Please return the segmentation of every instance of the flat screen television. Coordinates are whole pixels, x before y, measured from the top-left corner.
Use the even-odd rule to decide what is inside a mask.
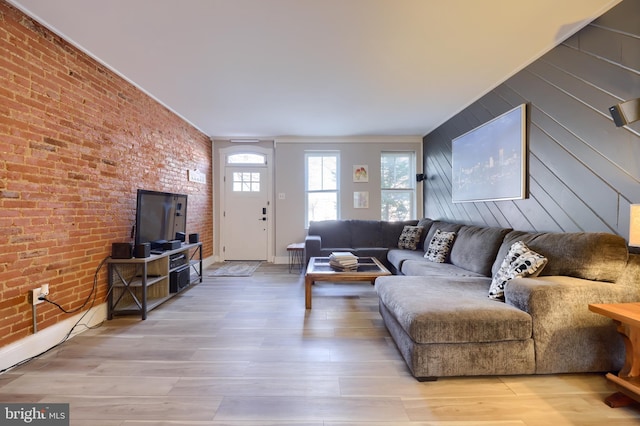
[[[187,195],[153,191],[138,189],[137,196],[135,234],[135,244],[150,243],[152,249],[158,249],[156,242],[170,241],[176,239],[176,232],[186,233],[187,209]]]

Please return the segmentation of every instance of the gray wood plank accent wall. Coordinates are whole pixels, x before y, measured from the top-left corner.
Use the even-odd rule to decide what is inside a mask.
[[[622,101],[640,97],[640,0],[624,0],[592,23],[468,107],[424,138],[424,169],[428,179],[424,183],[425,217],[489,226],[511,227],[519,230],[580,232],[610,232],[628,238],[629,204],[640,203],[640,121],[618,129],[607,111],[609,107]],[[451,203],[451,140],[522,103],[527,103],[529,119],[529,198],[523,200],[465,203]]]

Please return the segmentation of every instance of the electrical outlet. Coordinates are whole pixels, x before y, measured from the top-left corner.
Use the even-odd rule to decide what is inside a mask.
[[[31,301],[32,305],[36,305],[44,302],[43,298],[44,299],[49,293],[49,284],[43,284],[41,287],[34,289],[31,290]]]
[[[41,293],[41,287],[34,289],[31,290],[31,303],[32,305],[36,305],[44,302],[42,301],[44,300],[40,300],[39,297]]]

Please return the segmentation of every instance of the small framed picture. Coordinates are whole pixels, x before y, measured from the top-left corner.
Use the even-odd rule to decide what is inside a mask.
[[[368,165],[354,165],[353,168],[353,182],[367,182],[369,181],[368,172]]]
[[[367,191],[356,191],[353,198],[354,202],[354,208],[358,209],[369,208],[369,192]]]

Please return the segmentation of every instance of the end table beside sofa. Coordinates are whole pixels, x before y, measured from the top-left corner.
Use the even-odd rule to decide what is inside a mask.
[[[629,254],[625,240],[621,237],[605,233],[532,233],[503,228],[468,225],[425,219],[418,221],[396,223],[377,221],[324,221],[311,224],[305,247],[305,257],[322,256],[333,251],[352,251],[357,255],[383,256],[385,265],[396,275],[378,278],[376,282],[380,312],[386,326],[413,375],[421,381],[447,376],[534,374],[617,371],[623,366],[625,355],[624,344],[611,320],[588,311],[588,304],[634,302],[640,300],[640,255]],[[525,244],[531,251],[544,257],[546,263],[536,274],[507,280],[500,301],[489,297],[490,289],[495,289],[496,276],[503,271],[505,259],[516,242]],[[436,231],[455,234],[444,263],[434,262],[424,257]],[[414,250],[397,247],[405,226],[422,228]]]

